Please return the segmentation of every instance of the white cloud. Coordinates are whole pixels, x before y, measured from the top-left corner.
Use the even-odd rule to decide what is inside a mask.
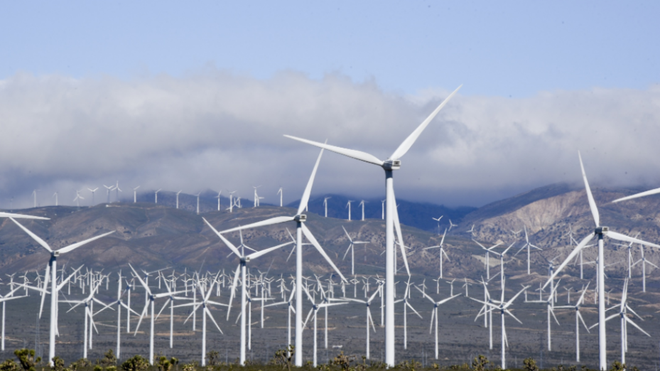
[[[454,87],[440,87],[411,97],[385,93],[372,81],[358,84],[341,75],[329,75],[318,81],[296,72],[283,72],[266,81],[210,68],[181,78],[159,75],[126,81],[109,77],[74,79],[64,76],[38,76],[19,74],[0,82],[0,118],[3,130],[0,136],[0,207],[8,207],[7,200],[15,196],[14,206],[32,206],[30,194],[37,187],[44,194],[41,205],[55,202],[47,199],[55,190],[75,196],[75,188],[97,187],[118,181],[128,188],[140,184],[142,190],[161,188],[191,193],[206,189],[238,190],[244,197],[251,198],[253,185],[264,185],[259,194],[267,197],[264,202],[277,202],[276,191],[282,185],[289,201],[299,197],[318,152],[313,148],[282,137],[284,133],[370,152],[386,159],[397,146]],[[537,186],[560,181],[580,181],[576,150],[582,150],[588,175],[595,185],[660,184],[657,162],[657,140],[660,136],[660,85],[644,90],[604,89],[546,92],[525,99],[457,95],[402,160],[404,166],[394,177],[398,197],[452,204],[480,204]],[[377,197],[383,194],[383,173],[378,168],[333,154],[325,153],[313,192],[333,192]],[[63,196],[59,202],[73,204]]]

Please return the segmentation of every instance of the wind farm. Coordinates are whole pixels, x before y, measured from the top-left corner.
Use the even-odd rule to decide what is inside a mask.
[[[3,7],[2,38],[7,55],[0,59],[0,298],[2,309],[0,367],[6,371],[223,371],[287,371],[598,370],[659,370],[660,366],[660,203],[657,140],[660,135],[660,55],[654,46],[660,3],[563,3],[425,2],[241,3],[204,1],[193,4],[168,2],[123,4],[16,3]]]

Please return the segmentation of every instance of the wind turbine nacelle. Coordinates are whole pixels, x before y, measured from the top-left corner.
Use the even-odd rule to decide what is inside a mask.
[[[605,233],[609,232],[609,227],[603,226],[596,228],[595,233],[596,234],[607,234]]]
[[[396,170],[400,169],[401,163],[401,161],[399,160],[388,160],[383,163],[383,168],[386,170]]]
[[[305,214],[299,214],[301,215],[297,215],[294,220],[298,222],[304,222],[308,219],[307,218]]]

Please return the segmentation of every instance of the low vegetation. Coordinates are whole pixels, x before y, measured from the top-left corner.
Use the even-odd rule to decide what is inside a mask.
[[[30,349],[19,349],[14,352],[17,360],[9,359],[0,364],[0,371],[283,371],[299,370],[304,371],[383,371],[388,369],[384,363],[377,361],[369,361],[363,356],[359,358],[355,355],[346,355],[343,351],[326,364],[319,364],[315,369],[309,361],[304,367],[296,368],[293,364],[295,350],[292,345],[287,348],[276,351],[271,361],[266,364],[246,361],[245,365],[241,366],[237,361],[233,363],[219,362],[218,351],[211,351],[207,353],[206,358],[207,366],[202,366],[195,362],[180,364],[178,359],[173,357],[169,359],[164,356],[157,356],[154,365],[149,365],[148,360],[140,355],[135,355],[118,365],[114,354],[111,349],[100,359],[93,363],[86,359],[80,359],[72,363],[66,368],[65,361],[59,357],[55,357],[51,367],[39,357],[35,357],[35,351]],[[496,362],[489,361],[485,356],[479,355],[469,364],[446,366],[440,366],[434,363],[425,367],[419,362],[412,360],[401,362],[392,369],[396,371],[503,371]],[[528,358],[523,361],[523,368],[507,369],[513,371],[596,371],[585,366],[565,366],[559,365],[554,367],[541,369],[533,358]],[[639,371],[637,367],[622,365],[619,361],[615,361],[611,364],[610,371]]]

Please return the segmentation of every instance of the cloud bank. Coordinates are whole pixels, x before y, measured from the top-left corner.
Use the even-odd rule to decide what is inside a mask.
[[[316,80],[287,70],[266,81],[211,68],[181,77],[161,75],[122,80],[110,76],[78,79],[60,75],[38,76],[20,73],[0,82],[0,208],[32,207],[32,189],[38,189],[39,205],[54,204],[53,192],[60,193],[60,204],[73,204],[76,189],[89,198],[88,189],[119,182],[125,197],[132,196],[129,188],[141,185],[140,190],[161,189],[191,193],[207,190],[237,191],[243,198],[252,199],[252,187],[260,185],[261,202],[278,203],[277,189],[284,187],[285,203],[300,197],[318,152],[315,148],[283,137],[287,134],[369,152],[385,160],[399,144],[455,87],[447,85],[406,97],[382,90],[374,80],[357,84],[344,75],[332,74]],[[455,96],[403,159],[402,169],[394,174],[397,197],[445,204],[478,206],[531,188],[561,181],[580,182],[577,151],[581,149],[588,176],[594,185],[660,186],[660,167],[657,162],[657,140],[660,136],[660,86],[654,85],[645,90],[607,89],[541,92],[530,98],[516,99],[482,96]],[[325,152],[312,193],[341,193],[364,197],[378,197],[384,194],[384,176],[378,167]],[[105,199],[97,192],[96,201]]]

